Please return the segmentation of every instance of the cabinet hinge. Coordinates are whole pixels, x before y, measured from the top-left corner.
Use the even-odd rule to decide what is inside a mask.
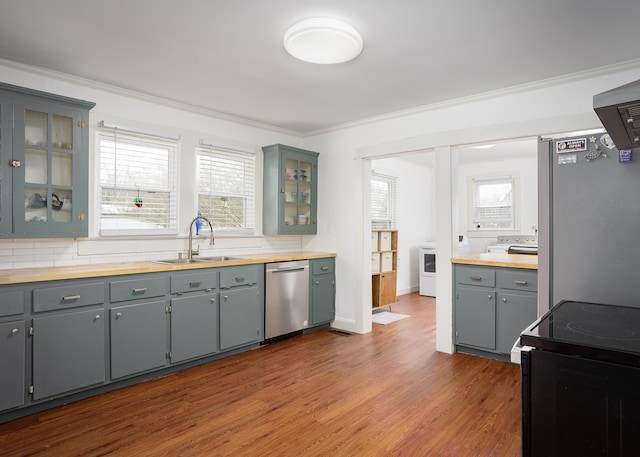
[[[172,312],[172,308],[171,306],[167,306],[165,309],[166,314],[167,313],[171,313]]]
[[[82,121],[78,121],[77,126],[78,124],[78,127],[82,128],[86,128],[86,122]]]
[[[172,356],[171,351],[167,351],[166,354],[166,358],[170,360]]]
[[[34,387],[35,386],[32,385],[28,386],[28,394],[34,394]]]
[[[34,329],[32,325],[29,329],[29,336],[33,336],[34,334]]]

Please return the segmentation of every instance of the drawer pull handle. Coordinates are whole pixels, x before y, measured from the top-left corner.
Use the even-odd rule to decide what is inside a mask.
[[[315,281],[315,284],[318,285],[321,283],[319,281]]]
[[[71,295],[69,296],[65,296],[61,299],[64,301],[73,301],[78,300],[82,297],[79,295]]]
[[[147,287],[144,287],[140,288],[134,288],[133,291],[134,294],[137,294],[146,292],[148,289]]]
[[[211,292],[212,289],[210,288],[205,289],[206,292]]]
[[[514,281],[516,285],[526,285],[529,283],[525,280],[516,280]]]
[[[201,283],[201,281],[193,281],[189,283],[189,286],[192,287],[199,287]]]
[[[329,267],[327,266],[322,266],[321,269],[323,271],[325,271],[329,269]]]
[[[17,329],[19,328],[14,328],[11,330],[11,334],[13,334],[13,335],[17,334],[19,330]]]
[[[474,281],[481,281],[482,279],[482,277],[480,276],[471,276],[470,279]]]
[[[246,279],[242,276],[238,276],[234,278],[236,279],[235,280],[238,282],[244,281]]]

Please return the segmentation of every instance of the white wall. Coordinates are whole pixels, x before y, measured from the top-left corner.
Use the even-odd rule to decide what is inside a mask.
[[[419,279],[418,250],[421,243],[435,238],[435,192],[433,178],[433,169],[406,160],[395,158],[386,158],[372,161],[372,169],[383,173],[387,172],[398,177],[397,202],[398,255],[397,294],[401,295],[419,290]]]

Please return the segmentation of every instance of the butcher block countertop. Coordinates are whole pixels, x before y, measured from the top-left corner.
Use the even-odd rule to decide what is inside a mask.
[[[203,268],[244,265],[295,260],[335,257],[336,253],[326,253],[307,251],[299,251],[295,252],[286,252],[240,255],[232,255],[235,259],[219,262],[214,262],[183,264],[163,264],[152,261],[139,261],[112,263],[67,266],[32,268],[0,270],[0,285],[71,279],[158,272],[176,271]]]
[[[508,254],[486,253],[480,253],[451,259],[451,263],[458,264],[478,265],[489,266],[513,268],[538,269],[538,255]]]

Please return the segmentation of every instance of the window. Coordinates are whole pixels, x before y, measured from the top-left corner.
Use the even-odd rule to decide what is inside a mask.
[[[372,229],[396,229],[396,197],[397,177],[382,174],[372,171],[371,182],[371,209]]]
[[[471,214],[469,219],[472,230],[514,230],[516,227],[515,206],[517,186],[517,177],[510,175],[504,176],[474,177],[470,179],[468,185],[470,192],[470,202]]]
[[[210,221],[215,231],[225,231],[231,233],[255,233],[255,153],[240,151],[209,145],[202,144],[196,151],[197,189],[198,211]],[[208,224],[203,224],[203,228],[207,228]]]
[[[177,234],[177,213],[178,139],[158,136],[117,127],[106,127],[103,122],[98,131],[97,144],[99,155],[100,208],[99,231],[101,235],[160,234]]]

